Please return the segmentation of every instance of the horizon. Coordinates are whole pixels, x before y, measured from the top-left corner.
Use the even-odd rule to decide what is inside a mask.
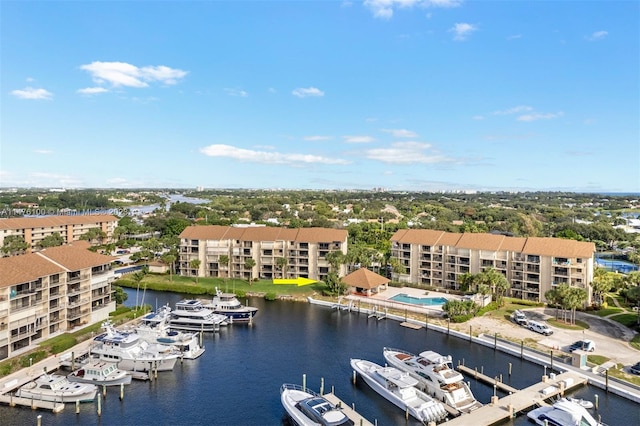
[[[0,138],[0,188],[50,188],[119,190],[207,188],[211,190],[362,191],[452,193],[459,192],[553,192],[619,194],[640,194],[640,54],[640,2],[534,2],[476,2],[457,0],[399,0],[264,2],[231,1],[151,2],[130,0],[122,2],[3,2],[0,23],[2,46]]]

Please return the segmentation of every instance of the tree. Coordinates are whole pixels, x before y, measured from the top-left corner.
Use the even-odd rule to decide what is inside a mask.
[[[346,257],[343,252],[339,251],[331,251],[325,256],[327,261],[334,272],[335,271],[339,275],[340,268],[346,261]]]
[[[79,239],[88,241],[92,244],[102,244],[102,242],[107,236],[107,234],[99,228],[95,227],[91,228],[82,235]]]
[[[343,295],[346,292],[347,288],[346,284],[339,278],[338,274],[334,271],[330,271],[327,275],[325,282],[328,288],[328,291],[333,294]]]
[[[57,232],[52,233],[52,234],[45,237],[35,245],[40,249],[44,248],[60,246],[64,244],[64,238]]]
[[[593,296],[594,296],[594,302],[600,306],[603,302],[603,295],[605,294],[613,288],[613,280],[610,274],[603,268],[596,268],[594,272],[594,278],[591,284]]]
[[[461,291],[465,292],[472,291],[474,288],[476,277],[475,275],[469,272],[467,272],[458,276],[458,283]]]
[[[11,235],[4,238],[2,249],[3,253],[11,256],[19,254],[22,254],[30,248],[30,244],[26,242],[22,236],[16,235]]]
[[[584,289],[577,287],[571,287],[568,292],[567,297],[567,305],[571,310],[571,324],[575,324],[576,315],[576,311],[579,307],[583,306],[588,297],[587,293]]]
[[[228,284],[227,280],[230,274],[230,267],[229,263],[230,259],[229,255],[220,255],[219,258],[219,268],[222,263],[227,270],[227,271],[225,275],[225,283],[226,291],[228,291]]]
[[[194,259],[189,262],[190,269],[195,270],[195,283],[198,284],[199,269],[201,264],[201,261],[198,259]]]
[[[178,257],[170,253],[166,253],[168,254],[164,254],[161,258],[163,262],[169,266],[170,277],[170,281],[172,281],[172,277],[174,266],[174,262],[175,262],[177,258]]]
[[[132,274],[132,278],[135,284],[137,289],[136,294],[136,309],[138,308],[139,304],[138,305],[139,299],[138,299],[140,284],[143,280],[148,272],[148,267],[143,267],[143,268],[136,272]]]
[[[502,306],[503,300],[503,296],[506,295],[510,288],[510,284],[504,275],[500,272],[492,268],[488,268],[477,275],[477,282],[480,284],[484,284],[491,288],[496,302],[498,306]]]
[[[114,293],[114,297],[116,302],[116,304],[120,305],[124,303],[128,298],[128,294],[124,291],[122,287],[117,286],[113,286]]]
[[[288,261],[286,257],[278,257],[276,260],[276,266],[281,270],[281,274],[283,279],[286,278],[286,273],[288,266]]]
[[[253,268],[255,267],[256,263],[254,259],[250,257],[245,260],[245,261],[244,265],[245,269],[249,269],[249,285],[251,285],[253,280]]]

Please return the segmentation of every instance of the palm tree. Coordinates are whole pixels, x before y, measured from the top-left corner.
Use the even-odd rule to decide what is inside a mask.
[[[491,288],[498,306],[501,306],[503,302],[503,297],[508,291],[510,287],[510,284],[504,275],[498,271],[492,268],[489,268],[484,271],[478,274],[478,283],[487,285]]]
[[[201,262],[199,259],[194,259],[189,262],[189,265],[192,270],[196,270],[195,279],[196,284],[198,283],[199,269]]]
[[[571,324],[575,324],[576,315],[576,311],[578,307],[583,306],[588,297],[587,293],[584,289],[576,287],[571,287],[569,290],[567,303],[572,312],[571,319]]]
[[[252,285],[253,275],[253,268],[255,267],[256,263],[254,259],[250,257],[245,260],[244,267],[249,270],[249,285]]]
[[[458,276],[458,281],[459,287],[463,292],[472,291],[474,288],[476,277],[475,275],[469,272],[467,272]]]
[[[276,260],[276,265],[281,271],[282,276],[283,280],[286,276],[286,272],[288,267],[288,261],[286,257],[278,257]]]
[[[224,255],[224,254],[219,256],[219,267],[221,263],[222,264],[227,268],[227,272],[225,275],[225,286],[226,290],[224,291],[228,291],[228,279],[227,281],[230,272],[229,269],[229,263],[230,259],[229,255]]]
[[[133,281],[136,283],[137,290],[136,293],[136,309],[138,309],[138,297],[140,284],[148,272],[149,271],[147,266],[145,266],[138,271],[132,274]]]
[[[163,262],[169,266],[170,277],[170,281],[172,281],[172,277],[174,265],[174,261],[175,262],[177,257],[170,253],[164,254],[161,258]]]

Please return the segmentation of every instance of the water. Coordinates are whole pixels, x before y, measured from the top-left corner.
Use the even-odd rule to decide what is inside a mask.
[[[399,302],[425,306],[431,306],[442,305],[447,302],[447,298],[437,297],[431,297],[421,298],[415,297],[405,294],[399,294],[390,298],[390,299]]]
[[[463,359],[467,366],[484,366],[484,373],[495,376],[503,373],[504,381],[515,387],[522,388],[537,382],[543,373],[543,367],[437,332],[404,328],[397,321],[369,319],[365,316],[296,302],[268,302],[261,299],[250,299],[250,303],[260,309],[253,325],[236,324],[222,329],[220,333],[205,335],[206,352],[197,360],[185,361],[171,372],[160,373],[157,382],[134,382],[125,388],[125,401],[119,401],[119,390],[110,389],[102,405],[102,417],[97,417],[95,404],[82,404],[80,414],[76,416],[74,405],[68,405],[62,413],[55,415],[50,412],[0,406],[0,425],[36,425],[36,415],[42,414],[42,425],[129,425],[134,426],[157,425],[288,425],[280,400],[279,389],[283,383],[302,384],[302,375],[306,374],[308,387],[318,391],[321,377],[325,379],[325,390],[329,392],[334,385],[336,395],[348,404],[355,403],[355,408],[371,421],[377,420],[378,425],[405,425],[404,413],[372,390],[360,379],[354,387],[351,382],[352,372],[349,363],[349,357],[366,359],[383,364],[382,347],[387,346],[401,348],[415,353],[428,349],[453,356],[454,364]],[[600,394],[600,414],[610,426],[640,424],[639,405],[591,387],[583,387],[572,395],[592,400],[594,392]],[[174,305],[183,295],[148,291],[145,295],[145,303],[157,306],[167,303]],[[488,403],[494,389],[470,379],[472,391],[481,402]],[[507,425],[531,425],[524,416]],[[135,291],[127,290],[130,295],[128,304],[135,304]],[[508,377],[508,362],[513,364],[513,375]],[[418,421],[410,420],[408,426],[419,426]]]

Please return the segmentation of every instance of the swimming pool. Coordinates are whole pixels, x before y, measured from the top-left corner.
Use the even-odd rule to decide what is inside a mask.
[[[389,300],[406,303],[425,306],[431,306],[442,305],[448,301],[445,297],[428,297],[422,298],[411,296],[403,293],[392,297]]]

